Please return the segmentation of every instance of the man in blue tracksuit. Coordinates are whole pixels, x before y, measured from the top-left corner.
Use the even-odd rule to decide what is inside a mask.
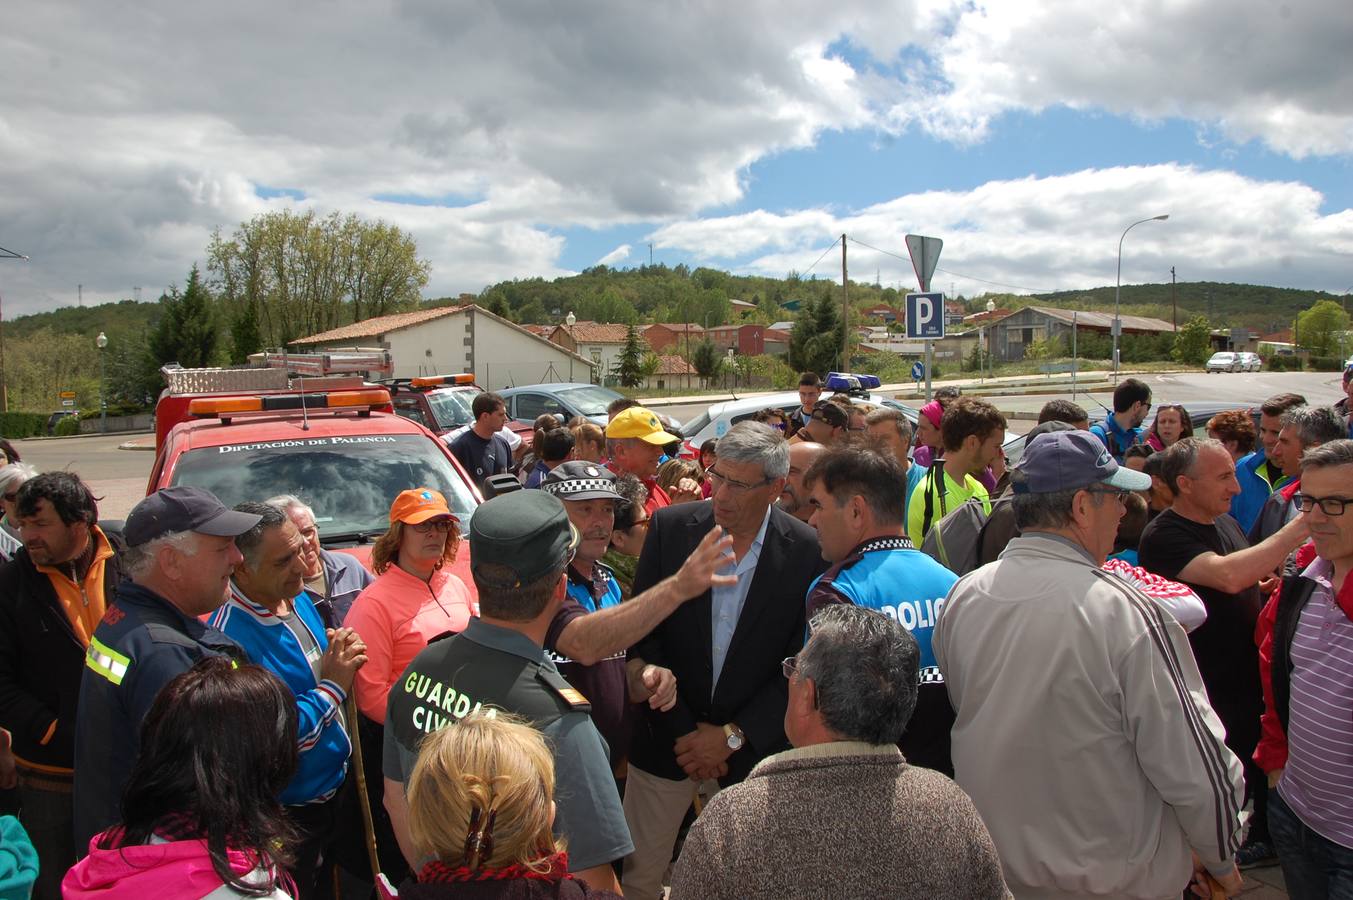
[[[1299,394],[1283,393],[1268,398],[1260,408],[1259,436],[1260,448],[1236,461],[1236,478],[1242,490],[1231,499],[1230,513],[1247,535],[1253,527],[1270,495],[1288,483],[1281,468],[1272,457],[1281,429],[1281,417],[1291,409],[1306,405],[1306,399]]]
[[[906,477],[897,461],[890,455],[852,446],[830,448],[813,462],[804,479],[813,513],[808,523],[817,529],[823,558],[833,565],[810,586],[806,600],[810,631],[812,618],[824,604],[848,603],[876,610],[901,623],[916,640],[920,650],[920,686],[916,710],[899,745],[910,763],[952,774],[949,733],[955,719],[931,646],[931,634],[946,597],[957,576],[912,546],[905,534],[905,508],[902,504]]]
[[[121,821],[121,793],[138,753],[141,725],[160,688],[207,656],[227,656],[245,662],[244,652],[233,640],[200,620],[224,602],[231,573],[240,556],[234,538],[257,524],[257,517],[230,511],[212,493],[197,487],[177,486],[159,490],[137,503],[125,521],[123,570],[132,580],[121,581],[114,599],[93,634],[86,655],[76,719],[74,800],[76,852],[85,854],[91,838]]]
[[[294,523],[278,507],[252,502],[239,504],[235,510],[258,517],[258,524],[237,538],[243,559],[234,572],[228,600],[212,617],[212,625],[239,643],[253,661],[275,673],[295,694],[298,714],[297,733],[299,759],[297,772],[280,796],[301,836],[293,872],[302,898],[314,896],[325,861],[325,849],[334,842],[351,745],[345,729],[343,706],[357,670],[366,660],[364,644],[351,629],[326,630],[320,615],[303,587],[307,563],[304,540]]]

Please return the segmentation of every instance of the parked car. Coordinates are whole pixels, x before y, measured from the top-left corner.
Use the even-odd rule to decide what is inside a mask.
[[[1244,371],[1244,364],[1239,353],[1223,351],[1212,354],[1205,366],[1205,372],[1209,374],[1213,372],[1231,372]]]
[[[46,425],[46,434],[50,436],[55,435],[57,425],[66,418],[74,418],[78,419],[78,413],[73,410],[56,410],[48,418]]]
[[[419,423],[444,439],[473,423],[472,402],[484,389],[473,382],[473,376],[468,374],[391,379],[378,382],[389,389],[395,414]],[[533,436],[532,426],[510,419],[506,426],[529,447]]]
[[[1243,371],[1254,372],[1258,372],[1262,369],[1263,361],[1261,357],[1257,354],[1252,352],[1239,352],[1243,366]]]
[[[734,424],[752,417],[761,409],[776,408],[788,413],[800,407],[799,395],[797,391],[761,395],[716,403],[684,424],[681,429],[685,440],[681,456],[693,459],[698,457],[699,447],[707,440],[722,437]],[[867,390],[847,391],[853,403],[870,408],[885,406],[899,410],[915,425],[920,414],[918,409],[881,394]],[[1005,442],[1019,440],[1017,433],[1007,431]],[[829,387],[823,393],[824,398],[832,393]]]
[[[498,392],[506,401],[508,419],[531,425],[540,414],[563,416],[565,421],[582,416],[603,427],[608,423],[607,408],[609,404],[623,395],[607,388],[587,383],[561,382],[511,387]]]

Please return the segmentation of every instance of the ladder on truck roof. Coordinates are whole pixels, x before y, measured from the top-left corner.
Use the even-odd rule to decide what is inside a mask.
[[[363,374],[368,377],[391,376],[393,372],[392,354],[387,350],[373,349],[353,349],[348,350],[312,353],[269,352],[263,355],[265,367],[307,377],[316,377],[340,374]]]

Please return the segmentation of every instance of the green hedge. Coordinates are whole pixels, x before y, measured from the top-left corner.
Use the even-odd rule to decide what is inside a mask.
[[[21,439],[45,434],[47,415],[39,413],[23,412],[0,413],[0,436],[10,439]]]
[[[55,436],[71,436],[80,434],[80,420],[74,416],[67,416],[58,421],[53,432]]]
[[[1314,371],[1321,372],[1341,372],[1344,368],[1343,363],[1343,359],[1340,357],[1316,356],[1311,358],[1311,366]]]

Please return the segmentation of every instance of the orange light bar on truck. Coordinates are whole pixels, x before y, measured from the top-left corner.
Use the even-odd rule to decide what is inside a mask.
[[[381,406],[390,404],[390,397],[387,390],[380,388],[355,391],[326,392],[222,398],[200,398],[190,401],[188,411],[190,415],[201,417],[225,416],[239,413],[280,411],[313,410]]]
[[[468,385],[474,383],[474,376],[472,372],[451,375],[439,376],[427,376],[411,378],[410,387],[433,387],[445,385]]]

